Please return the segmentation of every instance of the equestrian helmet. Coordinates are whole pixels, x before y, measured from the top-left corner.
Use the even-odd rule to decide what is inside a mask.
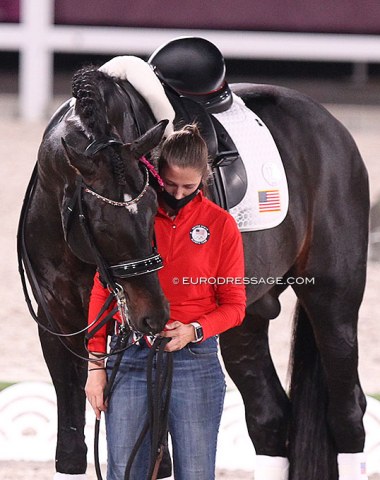
[[[208,40],[198,37],[180,37],[170,41],[157,49],[151,56],[148,61],[154,68],[158,76],[181,95],[191,98],[201,104],[211,113],[218,113],[226,110],[232,105],[232,96],[231,91],[225,79],[226,68],[223,56],[217,47]]]

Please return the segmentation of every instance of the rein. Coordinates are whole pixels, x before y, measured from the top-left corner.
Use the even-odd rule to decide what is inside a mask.
[[[106,276],[113,288],[105,303],[92,324],[76,332],[66,334],[61,332],[50,312],[34,271],[25,243],[25,230],[27,214],[34,195],[38,174],[38,167],[36,163],[24,197],[17,234],[17,244],[18,266],[24,295],[30,314],[40,328],[59,338],[64,347],[77,357],[85,361],[90,361],[87,357],[83,357],[74,351],[64,342],[62,337],[74,336],[83,333],[96,324],[94,329],[86,335],[87,338],[111,319],[118,309],[123,320],[120,339],[114,350],[102,358],[112,355],[118,355],[106,389],[105,398],[109,397],[124,351],[138,342],[142,335],[138,333],[135,340],[127,346],[127,341],[132,332],[130,327],[127,331],[126,325],[130,326],[126,299],[122,288],[113,279],[114,275],[122,278],[126,278],[155,271],[162,267],[162,260],[154,247],[154,252],[145,259],[126,262],[108,267],[93,241],[83,207],[82,196],[83,182],[78,180],[76,192],[67,209],[72,213],[77,202],[79,207],[79,216],[82,227],[94,253],[102,274]],[[155,474],[161,461],[167,429],[168,413],[172,379],[173,364],[171,355],[167,355],[167,362],[166,369],[163,368],[163,352],[168,339],[160,337],[156,337],[148,359],[147,378],[149,413],[129,461],[125,473],[125,478],[130,479],[130,470],[137,452],[149,429],[151,429],[151,460],[149,470],[149,479]],[[49,327],[41,323],[33,307],[28,291],[24,266],[28,270],[30,282],[35,293],[37,302],[45,314]],[[100,422],[96,419],[94,443],[95,465],[98,480],[102,480],[98,449]],[[116,297],[118,307],[113,309],[101,322],[97,323]],[[156,350],[158,353],[156,375],[153,389],[153,360]]]
[[[17,245],[18,267],[25,299],[30,313],[32,317],[42,329],[54,335],[57,335],[61,337],[75,335],[82,332],[86,329],[70,334],[58,333],[51,328],[58,328],[50,313],[35,274],[25,243],[25,228],[27,212],[29,210],[36,186],[38,174],[38,165],[36,163],[24,197],[17,234]],[[37,298],[37,302],[41,307],[47,319],[50,328],[40,322],[36,313],[32,305],[31,299],[28,292],[24,267],[29,271],[29,278]]]
[[[132,451],[127,463],[124,475],[124,480],[130,480],[131,470],[138,451],[142,444],[149,430],[151,438],[150,460],[147,480],[155,480],[166,444],[166,440],[168,425],[168,419],[173,373],[173,357],[169,352],[166,356],[166,364],[164,357],[164,348],[171,339],[157,336],[150,350],[147,360],[147,417]],[[127,346],[127,342],[132,332],[121,331],[114,349],[119,352],[104,392],[104,400],[109,399],[124,351],[135,343],[132,343]],[[97,480],[103,480],[100,466],[99,449],[100,420],[96,419],[95,424],[94,447],[95,470],[97,476]],[[156,367],[154,365],[154,359],[157,352]]]

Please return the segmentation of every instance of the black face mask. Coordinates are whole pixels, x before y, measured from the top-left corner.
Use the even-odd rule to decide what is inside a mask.
[[[197,195],[199,191],[199,186],[194,192],[180,199],[177,199],[172,195],[165,190],[164,189],[161,193],[161,197],[168,206],[174,210],[178,210],[182,208],[190,202]]]

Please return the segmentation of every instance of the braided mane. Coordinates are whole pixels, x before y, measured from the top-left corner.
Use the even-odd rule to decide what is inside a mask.
[[[106,105],[104,95],[104,89],[111,86],[114,88],[114,80],[106,74],[100,71],[94,66],[87,66],[77,71],[74,75],[72,81],[72,94],[76,99],[76,112],[80,117],[84,127],[93,138],[99,138],[109,136],[111,131],[111,127],[108,123]]]
[[[75,73],[72,80],[72,94],[76,99],[76,112],[80,116],[83,126],[93,139],[106,139],[111,138],[112,131],[112,127],[109,123],[107,115],[106,94],[106,90],[114,89],[115,85],[114,80],[108,75],[100,71],[95,66],[83,67]],[[109,152],[110,157],[114,174],[118,181],[119,185],[125,185],[125,166],[119,154],[112,148]]]

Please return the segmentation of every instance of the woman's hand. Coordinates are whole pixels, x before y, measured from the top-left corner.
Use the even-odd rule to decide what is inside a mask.
[[[176,321],[166,325],[165,330],[160,333],[160,336],[165,337],[171,338],[170,342],[166,345],[165,350],[171,352],[175,351],[180,350],[189,343],[195,340],[195,334],[193,325],[189,324],[185,324],[178,321]]]
[[[85,388],[85,392],[88,400],[92,407],[95,413],[97,419],[100,420],[101,412],[106,411],[107,407],[106,402],[104,402],[104,390],[106,386],[107,382],[106,370],[104,369],[91,370],[91,368],[97,368],[90,366],[87,380]]]

